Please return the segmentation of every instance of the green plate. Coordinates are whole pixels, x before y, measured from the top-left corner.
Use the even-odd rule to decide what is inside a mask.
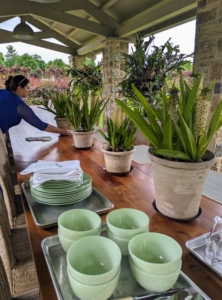
[[[83,180],[82,184],[77,183],[68,181],[48,181],[42,184],[36,188],[32,188],[31,184],[30,183],[31,190],[38,192],[40,192],[50,194],[62,194],[70,192],[74,192],[83,190],[92,184],[92,180],[90,176],[88,174],[84,173],[83,174]]]
[[[53,205],[57,206],[62,205],[67,205],[75,203],[83,200],[90,196],[92,192],[92,188],[88,193],[84,194],[82,197],[77,200],[73,200],[73,199],[70,201],[64,201],[57,203],[59,202],[50,202],[52,201],[48,202],[46,199],[46,201],[42,201],[42,197],[40,201],[40,199],[37,198],[39,197],[35,198],[32,194],[33,198],[34,199],[38,202],[42,204],[49,205]]]

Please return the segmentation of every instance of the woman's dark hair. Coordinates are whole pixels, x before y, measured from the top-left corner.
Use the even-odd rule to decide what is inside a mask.
[[[6,90],[15,91],[17,90],[18,86],[21,86],[22,88],[28,85],[29,83],[29,78],[28,80],[25,76],[21,75],[15,75],[17,76],[12,77],[14,76],[9,76],[8,78],[5,82]]]

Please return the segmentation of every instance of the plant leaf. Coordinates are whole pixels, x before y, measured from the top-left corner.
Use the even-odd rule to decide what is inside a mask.
[[[169,115],[168,114],[163,124],[163,140],[162,147],[165,148],[169,149],[173,149],[172,134],[173,133],[172,130],[172,125],[171,120]]]
[[[134,111],[127,106],[124,102],[117,99],[115,101],[135,124],[140,130],[146,138],[154,147],[158,149],[161,148],[161,144],[160,141],[161,139],[148,123],[147,123],[143,117],[138,111]]]
[[[192,132],[188,126],[187,125],[180,111],[177,112],[179,112],[179,116],[180,120],[182,134],[184,137],[187,144],[187,149],[192,159],[193,160],[195,161],[196,160],[197,152],[197,148],[195,139]]]
[[[181,160],[192,161],[192,160],[189,155],[186,154],[180,151],[175,150],[163,149],[155,149],[154,148],[153,153],[159,155],[166,157],[179,159]]]
[[[175,130],[177,134],[177,136],[179,139],[183,148],[184,152],[188,155],[189,155],[186,142],[183,135],[181,130],[177,124],[174,120],[172,120]]]
[[[157,122],[154,114],[150,104],[149,104],[147,100],[139,91],[133,84],[132,87],[135,94],[140,101],[144,108],[147,113],[148,119],[153,129],[157,134],[157,135],[161,137],[162,135],[162,133],[159,126]]]

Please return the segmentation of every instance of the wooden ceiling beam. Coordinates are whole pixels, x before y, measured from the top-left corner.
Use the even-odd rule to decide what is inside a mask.
[[[108,9],[112,6],[117,2],[120,0],[107,0],[98,8],[102,11],[104,11]]]
[[[194,8],[194,9],[170,19],[169,19],[164,22],[158,24],[153,27],[153,26],[143,31],[141,31],[142,36],[148,36],[152,34],[152,33],[155,34],[169,29],[183,24],[185,23],[196,19],[197,12],[197,8]],[[154,41],[155,43],[155,40]]]
[[[77,52],[78,55],[82,55],[92,52],[96,49],[97,49],[102,46],[102,40],[104,40],[104,38],[100,38],[102,37],[95,39],[78,49]]]
[[[120,28],[115,31],[115,34],[120,37],[127,37],[139,31],[145,30],[147,27],[156,26],[156,24],[160,23],[193,9],[196,8],[197,4],[196,0],[186,0],[180,1],[176,0],[172,0],[168,3],[165,3],[161,8],[161,10],[159,7],[154,10],[153,8],[145,14],[138,16],[134,16],[134,18],[127,21],[122,24],[121,24]]]
[[[62,43],[74,49],[76,49],[80,46],[79,45],[71,41],[61,34],[55,31],[56,30],[51,30],[50,29],[51,28],[44,24],[40,21],[36,19],[31,16],[26,16],[26,18],[27,22],[28,22],[34,26],[38,28],[44,32],[44,31],[48,31],[50,30],[51,35],[51,38],[55,38],[56,39]]]
[[[0,29],[0,39],[1,43],[20,42],[26,43],[29,44],[36,46],[42,47],[47,49],[56,51],[72,55],[76,54],[76,49],[53,43],[41,40],[42,39],[48,38],[50,37],[50,33],[44,32],[37,32],[35,33],[36,37],[36,39],[31,41],[16,39],[12,38],[12,32],[6,30]]]
[[[102,24],[106,25],[110,28],[111,28],[115,29],[119,27],[119,24],[115,19],[103,12],[99,7],[87,0],[78,0],[76,1],[64,0],[56,3],[54,3],[52,7],[66,12],[80,9],[85,11],[100,22]],[[117,1],[119,0],[114,0]]]
[[[37,46],[51,50],[57,51],[63,53],[71,55],[75,55],[76,54],[76,50],[69,47],[65,47],[65,46],[49,42],[37,39],[36,40],[28,41],[20,40],[20,42],[24,42],[29,44],[32,45]]]
[[[54,29],[58,23],[59,22],[53,22],[51,26],[50,25],[50,29]]]
[[[47,19],[74,27],[96,34],[104,36],[113,36],[113,29],[107,27],[107,26],[78,17],[57,10],[52,8],[48,5],[41,4],[24,0],[19,0],[19,2],[12,0],[7,0],[7,4],[4,0],[0,0],[0,6],[3,7],[3,11],[1,8],[1,14],[6,16],[5,12],[7,11],[9,13],[10,9],[12,9],[14,14],[16,11],[16,15],[20,14],[22,6],[22,14],[34,14]]]

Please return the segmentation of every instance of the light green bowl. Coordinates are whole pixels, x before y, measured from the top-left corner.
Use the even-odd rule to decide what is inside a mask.
[[[141,211],[139,210],[128,208],[121,208],[123,209],[118,209],[113,211],[108,214],[106,219],[107,223],[107,226],[110,232],[115,236],[124,239],[130,239],[137,234],[149,231],[149,219],[147,215]]]
[[[88,236],[96,235],[98,232],[101,225],[101,218],[96,213],[89,210],[83,209],[72,209],[74,210],[70,210],[66,211],[59,216],[58,221],[58,227],[62,236],[63,237],[72,240],[76,240],[83,237]]]
[[[165,275],[155,275],[146,273],[141,270],[135,266],[131,260],[130,258],[129,260],[132,273],[136,281],[145,289],[151,292],[162,292],[166,291],[171,288],[177,282],[178,276],[179,276],[182,262],[180,262],[180,265],[178,269],[172,273]]]
[[[96,285],[105,283],[109,281],[115,277],[119,270],[122,256],[119,247],[111,240],[105,237],[99,236],[89,236],[80,239],[73,243],[69,249],[67,253],[67,261],[71,275],[78,281],[84,284]]]
[[[116,237],[107,229],[108,237],[110,239],[118,245],[121,251],[122,255],[128,255],[128,247],[129,239],[123,239]]]
[[[60,235],[60,234],[58,230],[58,235],[60,243],[64,251],[67,252],[70,247],[75,241],[71,240],[65,238]]]
[[[64,251],[67,252],[70,246],[75,242],[74,240],[70,240],[65,238],[60,234],[60,230],[58,228],[58,235],[60,243]],[[100,235],[101,231],[101,228],[99,228],[99,230],[97,234],[95,235]]]
[[[181,260],[182,254],[182,249],[178,242],[166,235],[158,233],[152,232],[144,233],[136,236],[131,239],[128,245],[129,255],[133,263],[141,270],[148,273],[156,275],[162,275],[171,273],[178,269]]]
[[[112,295],[116,288],[119,280],[120,272],[120,267],[118,271],[118,272],[114,278],[108,282],[103,284],[97,285],[89,285],[83,284],[77,281],[71,274],[69,270],[69,268],[67,268],[68,276],[71,287],[78,298],[82,300],[103,300],[107,299]]]

